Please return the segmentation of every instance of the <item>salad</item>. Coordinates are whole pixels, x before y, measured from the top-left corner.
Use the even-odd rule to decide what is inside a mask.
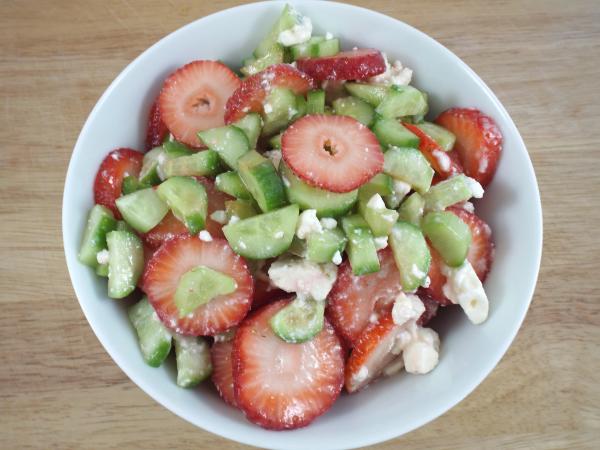
[[[328,33],[315,35],[309,18],[287,5],[276,23],[239,70],[241,76],[220,61],[193,60],[167,77],[149,113],[145,152],[121,147],[110,152],[100,165],[94,183],[94,198],[78,259],[107,280],[108,297],[131,302],[128,312],[145,363],[158,368],[174,349],[179,387],[190,388],[210,379],[225,402],[242,411],[249,421],[271,430],[304,427],[331,407],[343,390],[352,395],[382,377],[398,373],[425,374],[435,369],[440,357],[440,339],[429,321],[444,320],[443,310],[458,305],[475,325],[488,317],[488,300],[482,284],[491,268],[494,249],[490,227],[475,214],[472,198],[480,199],[494,175],[502,147],[502,135],[493,120],[477,109],[452,107],[429,122],[428,94],[412,86],[412,70],[375,49],[355,48],[342,52],[340,40]]]

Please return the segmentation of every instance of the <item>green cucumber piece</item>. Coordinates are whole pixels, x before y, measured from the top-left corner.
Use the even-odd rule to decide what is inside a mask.
[[[287,127],[289,123],[298,118],[302,113],[302,102],[305,102],[303,97],[297,96],[292,90],[285,88],[275,87],[267,95],[263,104],[263,115],[264,125],[262,131],[262,136],[270,136],[278,132]]]
[[[324,319],[325,302],[302,298],[296,298],[270,318],[269,323],[274,333],[283,340],[289,343],[302,343],[310,340],[315,336],[323,329]]]
[[[280,165],[281,172],[286,194],[289,202],[298,204],[302,210],[309,209],[316,209],[318,217],[338,217],[343,215],[350,211],[357,201],[358,189],[347,193],[335,193],[311,186],[304,182],[299,178],[282,162]]]
[[[79,261],[84,264],[93,268],[98,268],[97,253],[107,248],[106,235],[117,227],[117,221],[114,217],[113,213],[107,208],[101,205],[95,205],[90,211],[81,244],[78,256]]]
[[[214,176],[220,171],[221,167],[219,155],[216,151],[209,150],[200,151],[191,155],[170,159],[164,162],[163,167],[163,171],[165,178],[169,178],[177,176]]]
[[[239,219],[244,219],[258,215],[259,213],[255,207],[253,201],[238,199],[234,200],[225,201],[225,210],[228,218],[230,221],[232,217],[236,217]]]
[[[193,268],[181,276],[176,290],[174,296],[174,301],[181,318],[192,313],[199,307],[209,302],[214,298],[221,295],[227,295],[235,292],[237,288],[237,284],[233,278],[229,276],[205,266],[199,266]]]
[[[397,209],[402,201],[405,197],[410,191],[412,189],[410,185],[404,182],[399,180],[393,179],[392,184],[392,193],[388,195],[384,196],[384,200],[388,208],[393,209]]]
[[[385,118],[390,118],[394,119],[404,116],[423,114],[427,111],[427,103],[423,93],[411,86],[392,86],[388,91],[385,97],[377,107],[376,112]]]
[[[325,107],[325,92],[321,89],[317,90],[312,90],[307,93],[307,114],[323,114]],[[280,147],[280,140],[279,142],[279,149]]]
[[[129,175],[123,178],[122,183],[122,187],[121,189],[122,195],[127,195],[136,191],[150,187],[149,185],[146,185],[140,182],[137,177]]]
[[[248,190],[256,201],[263,212],[271,211],[286,205],[286,198],[282,181],[271,161],[255,151],[250,151],[238,161],[240,177]]]
[[[243,131],[247,138],[249,143],[250,149],[255,149],[257,144],[258,139],[260,135],[263,124],[260,115],[256,113],[249,113],[241,119],[236,122],[232,124]]]
[[[264,39],[258,44],[257,48],[253,52],[255,57],[259,58],[272,52],[274,48],[283,47],[278,42],[279,34],[283,31],[291,29],[295,25],[299,24],[303,17],[290,5],[286,4],[280,16]]]
[[[390,245],[392,249],[395,261],[400,274],[400,279],[403,290],[407,292],[412,292],[425,282],[428,273],[431,258],[428,246],[424,236],[419,228],[407,222],[397,222],[394,226],[389,238]]]
[[[345,89],[353,96],[362,100],[368,103],[372,106],[377,107],[382,101],[388,93],[389,89],[387,86],[383,86],[352,82],[348,82],[344,84]]]
[[[191,155],[193,152],[191,148],[181,143],[174,140],[170,140],[163,143],[163,147],[166,159],[175,158]]]
[[[138,232],[145,233],[149,231],[153,228],[162,220],[169,210],[168,206],[161,199],[153,188],[146,188],[121,197],[116,200],[116,205],[122,216],[127,223]]]
[[[281,149],[281,138],[283,133],[280,133],[273,136],[269,139],[269,144],[271,148],[276,149]]]
[[[332,106],[336,115],[343,115],[352,117],[366,126],[371,126],[374,120],[374,111],[373,107],[364,101],[354,97],[350,96],[339,98],[333,101]]]
[[[167,357],[171,349],[172,337],[169,331],[160,320],[145,295],[141,300],[129,308],[128,313],[128,317],[134,328],[138,337],[139,346],[144,360],[147,364],[153,367],[159,367]]]
[[[453,149],[456,139],[455,135],[448,130],[436,124],[429,122],[425,122],[415,125],[419,128],[439,145],[442,150],[446,151],[450,151]]]
[[[400,147],[408,147],[419,148],[420,138],[414,134],[395,119],[378,118],[375,123],[372,129],[382,146],[384,150],[391,146]]]
[[[323,231],[319,233],[310,233],[306,238],[306,258],[311,261],[318,263],[327,263],[332,262],[337,252],[341,255],[345,249],[347,241],[346,237],[341,229],[337,227],[332,229],[323,229]]]
[[[378,194],[382,196],[387,196],[393,194],[393,182],[392,178],[388,174],[380,173],[375,175],[371,180],[359,188],[359,197],[361,194],[370,198],[373,194]]]
[[[172,177],[160,184],[156,191],[157,195],[166,203],[173,213],[175,217],[185,224],[191,234],[196,234],[204,228],[206,220],[208,200],[205,187],[195,179],[190,177]]]
[[[380,270],[380,265],[375,244],[373,235],[366,221],[359,215],[353,215],[342,218],[342,227],[348,239],[347,248],[347,252],[353,274],[358,275],[362,275],[376,272]]]
[[[466,258],[472,238],[469,226],[457,216],[451,212],[448,211],[428,212],[422,220],[422,228],[423,232],[432,245],[438,252],[447,265],[454,267],[462,265]]]
[[[212,372],[212,365],[210,353],[210,348],[204,338],[200,337],[175,334],[173,337],[175,342],[175,346],[177,373],[177,380],[176,382],[179,387],[186,388],[194,387],[209,377]]]
[[[316,44],[317,50],[316,48],[317,57],[321,57],[334,56],[340,52],[340,42],[338,38],[333,38],[331,39],[327,39]]]
[[[427,160],[419,150],[412,148],[405,148],[391,147],[384,155],[384,172],[396,179],[404,182],[410,185],[415,190],[423,195],[429,188],[434,175],[434,171]]]
[[[244,61],[244,66],[240,70],[241,73],[246,76],[250,76],[262,71],[272,65],[282,63],[284,62],[284,47],[277,45],[269,49],[268,53],[258,58],[249,58]]]
[[[443,210],[452,205],[469,200],[473,195],[469,182],[464,174],[460,174],[440,182],[430,188],[428,192],[424,195],[425,203],[425,209],[429,211],[436,210]]]
[[[235,252],[250,259],[264,259],[278,256],[286,251],[291,245],[295,232],[299,214],[298,205],[290,205],[283,208],[229,224],[223,227],[223,231],[229,243]]]
[[[250,143],[244,131],[232,125],[230,125],[197,132],[198,136],[209,149],[217,152],[222,160],[230,167],[237,170],[239,158],[250,151]]]
[[[303,43],[294,45],[290,47],[290,54],[293,61],[303,58],[318,57],[318,43],[325,41],[325,37],[321,36],[313,36],[307,41]]]
[[[216,188],[222,192],[237,198],[248,200],[252,199],[252,196],[245,186],[238,173],[233,171],[229,171],[218,175],[215,180]]]
[[[127,231],[115,231],[108,232],[106,239],[109,253],[108,290],[108,296],[112,298],[119,299],[125,297],[134,291],[144,268],[144,261],[143,246],[141,241],[138,236]]]
[[[410,223],[416,226],[420,226],[424,211],[425,201],[423,197],[417,192],[415,192],[412,194],[403,201],[398,210],[399,215],[398,220]]]
[[[128,231],[132,233],[135,233],[135,230],[123,220],[119,220],[117,223],[116,230],[121,231]]]
[[[107,264],[98,264],[97,268],[96,269],[96,274],[101,277],[108,277],[109,271],[109,265]]]
[[[139,176],[139,181],[143,184],[150,186],[156,185],[160,183],[161,179],[159,175],[159,165],[162,158],[163,160],[165,152],[163,146],[159,146],[152,149],[144,155],[142,166]]]
[[[386,208],[385,204],[380,194],[376,193],[372,195],[366,191],[359,192],[358,207],[359,213],[366,221],[375,237],[388,236],[391,232],[392,228],[398,219],[398,213],[394,210]]]

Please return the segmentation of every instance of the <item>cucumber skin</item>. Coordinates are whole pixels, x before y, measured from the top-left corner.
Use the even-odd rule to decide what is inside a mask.
[[[107,236],[108,249],[110,253],[108,279],[108,297],[118,299],[126,297],[134,291],[144,268],[144,261],[143,246],[141,240],[134,234],[127,231],[111,231]]]
[[[369,192],[364,191],[359,193],[358,210],[360,214],[365,220],[370,228],[375,237],[388,236],[391,232],[393,226],[398,218],[398,214],[395,210],[389,209],[376,210],[368,207],[367,205],[372,196]]]
[[[269,53],[275,47],[283,47],[277,42],[280,33],[285,30],[292,28],[298,21],[298,16],[290,5],[286,4],[280,16],[264,39],[257,46],[253,53],[256,58],[259,58]]]
[[[175,176],[215,176],[221,169],[220,159],[219,154],[211,150],[203,150],[188,156],[184,156],[167,160],[164,163],[163,172],[168,179]]]
[[[280,208],[286,204],[286,198],[283,183],[271,161],[254,151],[253,150],[239,160],[239,175],[245,186],[256,201],[263,212],[268,212]]]
[[[241,199],[248,200],[252,200],[252,195],[246,188],[238,173],[234,171],[227,171],[216,176],[215,185],[218,190],[234,197]]]
[[[151,188],[146,188],[116,199],[116,205],[125,221],[138,232],[145,233],[149,231],[157,225],[164,217],[168,212],[168,207],[159,197],[155,190]],[[149,207],[143,209],[145,205]]]
[[[348,239],[347,247],[346,251],[349,259],[353,274],[358,276],[377,272],[381,269],[374,241],[373,235],[366,221],[359,215],[352,216],[347,216],[342,219],[342,227]]]
[[[429,188],[434,175],[434,171],[427,160],[420,151],[413,148],[405,148],[391,147],[384,155],[384,172],[396,179],[403,181],[412,186],[414,190],[418,191],[419,193],[424,194]]]
[[[324,321],[325,302],[297,298],[273,315],[269,321],[271,328],[276,335],[286,342],[294,344],[306,342],[310,340],[315,336],[323,329]],[[301,326],[299,321],[303,321]]]
[[[430,266],[431,256],[424,236],[420,229],[414,225],[406,222],[397,222],[394,226],[389,240],[397,267],[400,273],[402,287],[405,292],[413,292],[421,285],[426,278]],[[420,277],[413,273],[413,265],[424,275]]]
[[[460,174],[451,178],[444,180],[433,186],[429,190],[424,196],[425,204],[425,209],[429,211],[438,210],[443,210],[452,205],[461,202],[469,200],[472,196],[472,192],[470,187],[467,183],[466,178],[464,174]]]
[[[201,337],[186,336],[175,334],[173,338],[175,342],[175,347],[177,371],[177,386],[184,388],[190,388],[195,386],[209,377],[212,372],[212,365],[210,353],[210,349],[206,341]]]
[[[385,118],[396,119],[405,116],[409,116],[425,114],[428,108],[424,94],[411,86],[392,86],[381,102],[376,108],[376,112]]]
[[[171,335],[167,328],[163,325],[155,314],[154,310],[148,301],[147,297],[143,297],[140,301],[129,308],[128,313],[128,317],[136,332],[140,348],[144,361],[152,367],[159,367],[169,354],[171,349]],[[149,339],[156,337],[156,334],[160,334],[158,344],[149,349],[146,345]]]
[[[95,205],[90,211],[79,252],[78,256],[78,260],[84,264],[95,269],[98,265],[96,256],[98,252],[107,248],[106,235],[111,231],[115,230],[117,226],[117,221],[114,217],[113,213],[107,208],[101,205]],[[96,224],[92,223],[92,219],[95,219]]]
[[[452,212],[445,211],[427,213],[422,220],[422,226],[423,232],[432,245],[438,252],[447,265],[451,267],[458,267],[462,265],[466,259],[472,238],[470,229],[466,223]]]
[[[395,119],[389,119],[381,118],[376,120],[372,130],[381,144],[382,148],[386,149],[389,147],[406,147],[419,148],[420,138],[414,134]]]
[[[263,124],[262,119],[259,114],[255,113],[250,113],[245,116],[241,119],[233,123],[233,125],[242,130],[245,134],[247,138],[250,145],[250,149],[255,149],[257,144],[258,139],[260,135]]]
[[[376,107],[380,104],[389,91],[389,88],[385,86],[378,86],[361,83],[349,82],[344,84],[345,89],[353,96],[362,100],[370,104],[371,106]]]

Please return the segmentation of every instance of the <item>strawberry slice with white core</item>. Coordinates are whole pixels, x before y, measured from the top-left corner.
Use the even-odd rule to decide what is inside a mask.
[[[377,139],[373,132],[353,118],[347,116],[327,115],[308,115],[298,120],[288,127],[282,136],[282,157],[294,173],[309,184],[329,191],[342,193],[352,191],[368,181],[383,170],[384,157]]]
[[[297,95],[303,95],[313,87],[313,80],[308,76],[290,65],[284,64],[276,64],[269,67],[262,71],[243,80],[240,85],[227,101],[225,116],[225,121],[228,125],[242,118],[250,112],[263,113],[263,103],[267,95],[273,88],[278,87],[290,89]]]
[[[161,145],[164,139],[169,132],[169,131],[163,121],[158,104],[158,98],[152,105],[149,114],[147,131],[146,136],[146,143],[145,147],[146,151]]]
[[[237,330],[233,347],[233,366],[235,398],[238,406],[250,421],[268,429],[278,430],[299,428],[307,425],[330,408],[340,393],[343,384],[344,368],[344,358],[341,344],[329,322],[325,319],[322,331],[310,340],[300,344],[287,343],[274,334],[268,320],[282,308],[289,304],[289,300],[281,300],[265,306],[248,317]]]
[[[354,50],[342,52],[332,56],[313,58],[302,58],[297,61],[297,65],[298,69],[306,73],[317,81],[332,80],[362,80],[385,72],[386,68],[386,63],[382,53],[374,49],[354,49]]]
[[[230,405],[236,407],[233,384],[232,353],[233,341],[227,341],[225,342],[215,342],[211,348],[211,360],[213,369],[211,379],[220,395],[225,402]]]
[[[183,222],[176,218],[170,210],[161,221],[153,228],[142,236],[145,243],[152,249],[156,249],[166,241],[178,236],[186,236],[190,234]]]
[[[234,198],[216,189],[214,182],[206,177],[196,177],[197,180],[203,184],[206,190],[208,199],[207,212],[207,216],[205,226],[205,230],[209,232],[213,238],[225,238],[222,230],[223,224],[213,219],[213,213],[216,211],[225,211],[225,202],[229,200],[234,200]]]
[[[164,242],[148,262],[143,275],[142,288],[163,323],[169,328],[179,333],[189,335],[211,335],[222,332],[238,324],[246,315],[250,308],[253,294],[253,281],[244,259],[235,253],[224,239],[215,239],[209,242],[203,241],[196,236],[179,236]],[[181,277],[190,270],[199,266],[205,266],[233,278],[237,285],[236,291],[227,295],[219,295],[182,318],[175,302],[175,294]]]
[[[187,64],[177,70],[166,79],[161,90],[158,101],[158,107],[164,123],[177,140],[193,147],[203,147],[203,144],[196,134],[200,131],[224,125],[225,106],[228,99],[239,86],[240,81],[236,74],[225,65],[217,61],[199,60]]]

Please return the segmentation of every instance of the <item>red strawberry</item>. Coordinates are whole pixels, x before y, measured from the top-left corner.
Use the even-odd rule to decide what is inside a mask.
[[[263,272],[259,271],[254,276],[254,297],[252,305],[252,309],[255,310],[271,302],[282,298],[288,295],[286,292],[273,286],[270,282],[267,275]]]
[[[205,229],[215,238],[224,238],[224,235],[222,231],[223,224],[215,221],[210,217],[212,213],[218,210],[225,210],[225,201],[234,199],[230,196],[216,189],[214,182],[207,178],[203,177],[196,177],[206,188],[208,198],[207,219],[205,225]]]
[[[163,121],[158,104],[158,99],[152,104],[149,115],[146,137],[146,142],[145,147],[146,151],[161,145],[165,137],[169,132],[169,131]]]
[[[421,298],[429,298],[439,303],[440,305],[445,306],[453,303],[443,294],[443,286],[446,282],[446,278],[442,272],[441,265],[443,261],[439,253],[430,245],[429,246],[431,257],[428,275],[430,282],[428,288],[420,288],[418,292]]]
[[[297,61],[297,65],[298,69],[306,73],[318,81],[329,80],[356,80],[365,79],[385,72],[386,68],[385,59],[380,51],[373,49],[358,49],[339,53],[333,56],[314,58],[304,58]]]
[[[304,94],[313,87],[313,80],[306,75],[290,65],[284,64],[273,65],[262,71],[243,80],[241,84],[238,88],[227,101],[225,117],[225,122],[229,124],[240,119],[250,112],[263,113],[263,103],[269,91],[275,87],[279,87],[291,89],[295,94],[299,95]]]
[[[469,227],[471,231],[472,239],[467,256],[468,261],[470,262],[479,278],[483,282],[486,278],[491,268],[494,256],[494,246],[489,225],[476,215],[465,210],[459,207],[448,208],[466,223]]]
[[[308,115],[298,120],[286,129],[281,139],[283,159],[295,174],[310,184],[334,192],[348,192],[357,188],[383,170],[384,157],[376,136],[365,126],[353,118],[347,116],[327,115]]]
[[[185,225],[172,214],[170,211],[162,220],[161,222],[148,232],[142,236],[146,244],[150,247],[156,249],[166,240],[179,236],[190,235]]]
[[[122,218],[115,204],[116,199],[121,196],[122,182],[124,177],[129,175],[134,176],[138,176],[142,166],[143,156],[141,152],[127,148],[120,148],[110,152],[103,161],[100,166],[96,175],[94,186],[94,199],[96,204],[102,205],[110,209],[118,219]]]
[[[354,275],[348,261],[344,261],[339,267],[337,279],[328,297],[327,316],[339,334],[349,346],[353,346],[360,336],[362,332],[370,323],[371,318],[390,310],[395,299],[402,291],[399,274],[390,247],[377,252],[381,268],[379,272],[367,275],[359,276]]]
[[[232,359],[232,353],[233,341],[226,342],[215,342],[211,348],[211,360],[213,369],[211,379],[220,395],[225,402],[230,405],[236,407],[233,384]]]
[[[440,148],[436,142],[415,125],[404,123],[402,124],[420,138],[419,150],[427,159],[436,173],[443,179],[445,179],[453,175],[463,172],[462,166],[456,157],[452,153],[454,152],[446,152]]]
[[[239,323],[245,316],[250,308],[253,294],[253,282],[244,259],[233,252],[226,240],[216,239],[210,242],[201,241],[197,236],[180,236],[166,241],[156,252],[147,264],[143,275],[142,288],[163,323],[168,327],[179,333],[190,335],[211,335],[222,332]],[[233,294],[219,296],[200,306],[189,315],[181,318],[175,303],[174,296],[181,276],[190,270],[202,265],[223,273],[231,277],[236,281],[238,288]]]
[[[289,304],[289,300],[281,300],[265,306],[248,317],[237,330],[233,346],[233,368],[235,397],[238,405],[250,421],[268,429],[277,430],[299,428],[307,425],[330,408],[340,393],[343,383],[344,359],[341,345],[331,325],[326,319],[323,330],[309,341],[299,344],[287,343],[274,334],[268,320],[278,311]]]
[[[197,136],[198,131],[204,130],[224,125],[225,104],[230,96],[240,86],[240,81],[236,74],[225,65],[217,61],[199,60],[187,64],[177,70],[166,79],[159,96],[159,107],[162,118],[167,127],[177,140],[194,147],[203,147],[202,143]]]
[[[437,123],[455,134],[456,138],[455,150],[457,151],[466,174],[475,179],[483,186],[489,184],[494,176],[502,148],[503,137],[494,120],[477,109],[467,108],[451,108],[440,114],[436,120]]]

